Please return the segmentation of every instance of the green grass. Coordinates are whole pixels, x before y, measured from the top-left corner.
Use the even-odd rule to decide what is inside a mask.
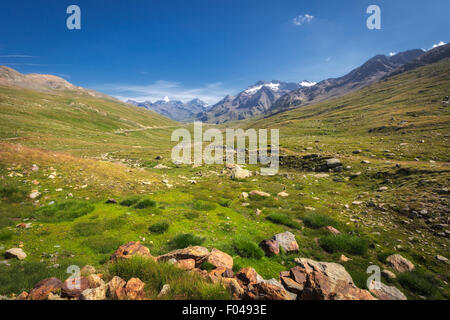
[[[128,207],[130,207],[137,204],[140,201],[140,197],[138,196],[133,196],[129,197],[120,201],[120,205]]]
[[[333,235],[322,237],[319,242],[322,248],[329,252],[334,253],[346,253],[358,255],[366,255],[369,245],[368,240],[355,236],[345,235],[347,234],[342,234],[335,236]]]
[[[232,245],[235,252],[240,256],[244,258],[259,259],[260,259],[264,256],[264,252],[256,243],[249,239],[244,237],[237,237],[239,238],[233,240]]]
[[[330,226],[337,227],[338,225],[337,221],[335,220],[331,217],[327,215],[321,214],[313,213],[305,216],[303,220],[306,226],[316,229],[323,228],[321,227]]]
[[[120,238],[116,237],[106,236],[94,236],[87,239],[83,242],[83,246],[84,245],[92,250],[96,253],[103,254],[112,254],[119,246],[123,244],[123,242]]]
[[[12,238],[13,234],[13,232],[9,230],[0,230],[0,241],[4,241],[9,240]]]
[[[163,221],[153,224],[149,227],[149,231],[156,234],[162,234],[168,231],[169,227],[169,223],[166,221]]]
[[[278,224],[285,225],[290,227],[299,229],[301,227],[299,223],[292,220],[293,219],[289,216],[284,214],[275,213],[273,213],[267,216],[267,218],[268,220]]]
[[[192,205],[193,209],[201,211],[210,211],[215,209],[216,208],[216,204],[213,203],[208,201],[200,200],[195,200]]]
[[[198,246],[202,244],[205,240],[204,238],[188,233],[184,234],[181,234],[177,235],[173,238],[170,241],[170,246],[173,248],[177,249],[181,249],[185,248],[189,246]]]
[[[109,271],[111,275],[117,275],[126,280],[136,277],[145,282],[145,290],[149,298],[155,299],[165,283],[170,285],[170,290],[166,296],[161,297],[161,299],[178,299],[201,300],[227,300],[231,298],[230,293],[220,285],[209,283],[203,280],[197,275],[183,271],[172,265],[164,263],[157,263],[149,259],[139,257],[135,257],[127,260],[122,260],[110,266]]]
[[[0,199],[4,200],[8,202],[16,202],[14,203],[20,202],[26,199],[27,195],[27,192],[21,188],[17,186],[13,186],[9,185],[11,186],[0,186]]]
[[[412,272],[406,272],[402,273],[397,276],[398,282],[404,287],[408,289],[417,294],[428,296],[432,296],[436,291],[436,282],[430,274],[425,274],[415,271]]]
[[[156,207],[156,202],[154,200],[148,199],[144,199],[135,204],[135,208],[138,209],[152,208]]]
[[[46,222],[54,222],[71,221],[82,216],[86,215],[94,210],[94,206],[88,202],[77,200],[68,200],[56,204],[44,206],[40,208],[35,211],[35,217],[41,221]]]
[[[84,236],[82,237],[95,235],[103,232],[102,228],[103,228],[102,224],[98,222],[88,221],[84,222],[80,222],[75,224],[72,228],[75,233],[79,236]]]

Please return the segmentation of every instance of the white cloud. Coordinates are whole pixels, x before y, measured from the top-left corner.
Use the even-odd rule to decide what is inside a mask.
[[[235,91],[234,89],[228,88],[222,83],[211,83],[200,87],[192,88],[185,87],[181,83],[171,81],[159,80],[147,85],[112,84],[96,86],[96,90],[102,91],[119,99],[125,101],[129,99],[141,102],[144,101],[150,101],[154,102],[158,100],[168,99],[173,100],[179,100],[186,102],[196,98],[200,99],[209,104],[214,104],[230,93]]]
[[[17,54],[13,54],[11,55],[0,55],[0,58],[34,58],[34,56],[27,55]]]
[[[314,16],[307,14],[303,15],[300,15],[296,17],[292,20],[294,24],[294,25],[299,26],[306,24],[309,24],[314,18]]]
[[[442,41],[441,41],[438,43],[433,45],[432,48],[428,49],[430,50],[440,46],[446,45],[446,43]]]
[[[332,59],[331,55],[329,58],[328,56],[325,60],[326,62],[330,62]]]

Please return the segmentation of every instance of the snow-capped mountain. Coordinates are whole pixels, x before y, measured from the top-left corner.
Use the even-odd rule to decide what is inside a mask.
[[[199,99],[194,99],[188,102],[184,103],[182,101],[172,100],[171,101],[167,95],[164,99],[153,102],[149,101],[137,102],[132,100],[128,100],[127,103],[132,104],[138,107],[142,107],[156,112],[177,121],[189,121],[194,120],[197,114],[203,112],[208,105],[204,102]]]
[[[271,81],[259,81],[246,89],[235,96],[228,96],[198,115],[198,119],[205,122],[222,123],[228,121],[246,119],[263,113],[269,109],[273,103],[282,96],[294,90],[304,87],[309,87],[315,85],[315,83],[307,81],[303,81],[299,83],[285,82],[275,80]]]

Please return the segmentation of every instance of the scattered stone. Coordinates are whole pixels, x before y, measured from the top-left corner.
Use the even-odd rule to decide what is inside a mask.
[[[45,300],[47,299],[49,294],[52,293],[56,294],[57,293],[62,289],[63,284],[59,279],[52,277],[53,278],[48,278],[41,281],[36,284],[34,288],[30,291],[29,295],[29,299],[32,300]]]
[[[19,260],[22,260],[26,258],[27,257],[26,253],[21,249],[23,248],[11,248],[5,252],[5,258],[8,259],[15,258]]]
[[[30,199],[34,199],[38,198],[41,194],[41,193],[35,190],[34,190],[30,193],[29,197]]]
[[[169,167],[165,165],[161,164],[159,164],[153,167],[155,169],[168,169]]]
[[[116,292],[119,289],[125,287],[126,283],[126,281],[119,277],[118,276],[114,276],[107,284],[108,291],[107,289],[107,291],[109,298],[113,299],[117,299],[118,298]]]
[[[279,244],[276,240],[272,239],[268,239],[266,240],[262,240],[259,244],[259,245],[263,250],[267,256],[269,256],[278,255],[280,251],[279,248]]]
[[[331,158],[326,160],[326,164],[329,169],[333,169],[337,167],[342,166],[341,162],[340,160],[335,158]]]
[[[386,269],[385,269],[383,270],[382,271],[382,275],[386,277],[387,278],[391,279],[395,279],[396,277],[396,275],[392,272]]]
[[[247,267],[242,269],[237,273],[236,274],[236,278],[238,279],[246,286],[250,284],[256,284],[262,280],[262,279],[254,269],[250,267]]]
[[[247,194],[249,193],[243,192],[241,194],[241,198],[245,200],[247,200],[249,195]]]
[[[325,230],[334,235],[338,235],[342,233],[341,232],[335,228],[331,226],[328,226],[324,227],[324,229]]]
[[[254,190],[252,191],[248,194],[255,196],[266,197],[270,197],[270,194],[262,191]]]
[[[361,161],[362,164],[370,164],[370,161],[366,160]]]
[[[263,212],[259,209],[255,209],[255,213],[257,217],[258,216]]]
[[[146,257],[154,259],[154,258],[150,253],[149,249],[145,246],[141,245],[139,241],[135,242],[133,242],[133,241],[119,247],[111,257],[111,261],[116,261],[122,259],[128,259],[136,255],[139,256]]]
[[[278,193],[277,196],[282,197],[288,197],[289,195],[289,194],[283,191],[283,192]]]
[[[399,290],[396,287],[392,286],[388,286],[380,282],[376,282],[373,280],[370,284],[369,289],[378,299],[383,300],[407,300],[407,297]]]
[[[61,290],[61,296],[66,298],[73,299],[79,299],[83,291],[90,288],[88,280],[85,277],[81,276],[83,277],[72,278],[68,278],[63,284]]]
[[[347,262],[351,260],[353,260],[349,258],[342,254],[340,257],[340,261],[343,262]]]
[[[103,285],[95,288],[89,289],[84,290],[80,296],[80,300],[105,300],[106,298],[107,287],[104,283]]]
[[[231,169],[231,179],[235,180],[238,179],[245,179],[251,176],[252,175],[251,171],[244,169],[237,165]]]
[[[393,254],[386,259],[387,263],[396,271],[400,273],[405,272],[409,272],[413,271],[415,267],[413,263],[399,254]]]
[[[157,297],[160,298],[168,293],[170,289],[170,285],[168,284],[164,284],[162,288]]]
[[[445,257],[440,255],[436,255],[435,258],[437,260],[441,262],[443,262],[448,263],[448,259]]]
[[[113,199],[108,199],[106,202],[106,204],[117,204],[117,200]]]
[[[295,238],[295,235],[288,231],[286,231],[286,232],[278,234],[277,234],[272,238],[277,241],[280,247],[284,249],[287,253],[292,252],[297,252],[299,249],[297,242]]]
[[[105,285],[105,282],[96,274],[92,274],[88,276],[87,279],[89,286],[89,288],[96,288]]]
[[[143,300],[144,296],[145,296],[144,289],[145,283],[143,283],[140,279],[136,278],[131,278],[127,283],[125,287],[119,288],[116,291],[117,296],[119,300]]]
[[[211,264],[217,268],[223,267],[227,269],[232,269],[233,267],[233,258],[229,255],[217,249],[213,248],[210,254],[207,259],[207,262]]]

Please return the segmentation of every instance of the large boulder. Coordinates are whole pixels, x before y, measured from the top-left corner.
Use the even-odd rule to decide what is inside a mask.
[[[207,262],[214,266],[214,267],[218,268],[222,267],[228,269],[232,269],[233,267],[233,258],[229,255],[215,248],[213,248],[210,254],[207,259]]]
[[[268,257],[269,256],[278,255],[280,251],[279,248],[279,244],[276,240],[272,239],[265,239],[267,240],[262,240],[259,244],[259,245]]]
[[[21,249],[23,248],[11,248],[5,252],[5,258],[8,259],[15,258],[19,260],[22,260],[26,258],[27,257],[26,253]]]
[[[119,289],[125,287],[126,283],[126,281],[121,278],[117,276],[114,276],[107,284],[107,293],[108,297],[112,299],[116,299],[118,298],[116,292]]]
[[[295,238],[295,235],[288,231],[286,231],[286,232],[278,234],[277,234],[272,238],[278,243],[280,247],[284,249],[287,253],[292,252],[298,252],[299,248],[298,244]]]
[[[250,284],[256,284],[262,281],[263,279],[256,271],[256,270],[251,267],[247,267],[240,270],[240,271],[236,273],[236,278],[245,286],[249,285]]]
[[[407,297],[399,290],[396,287],[392,286],[388,286],[381,282],[377,282],[373,281],[370,284],[369,289],[378,299],[383,300],[407,300]]]
[[[135,242],[132,241],[119,247],[113,254],[111,257],[111,261],[116,261],[122,259],[128,259],[134,256],[140,256],[144,257],[153,258],[148,248],[142,245],[141,245],[139,241]]]
[[[107,287],[106,284],[104,284],[100,286],[95,288],[87,289],[83,291],[80,297],[80,300],[105,300],[106,298]]]
[[[191,259],[195,260],[196,267],[198,267],[209,257],[210,253],[208,249],[200,246],[191,246],[183,249],[179,249],[157,257],[157,261],[161,261],[164,262],[168,261],[172,259],[178,260]]]
[[[376,300],[367,290],[362,290],[355,285],[352,279],[343,266],[335,263],[318,262],[310,259],[302,258],[298,258],[294,261],[299,265],[295,270],[297,278],[304,284],[304,288],[300,296],[300,299],[309,300]]]
[[[415,267],[413,263],[399,254],[394,254],[386,258],[387,263],[396,271],[400,273],[405,272],[409,272],[413,271]]]
[[[48,278],[41,281],[36,284],[34,288],[30,291],[28,298],[28,299],[33,300],[46,300],[48,297],[50,293],[56,294],[60,292],[62,288],[63,284],[59,279],[52,277],[53,278]]]

